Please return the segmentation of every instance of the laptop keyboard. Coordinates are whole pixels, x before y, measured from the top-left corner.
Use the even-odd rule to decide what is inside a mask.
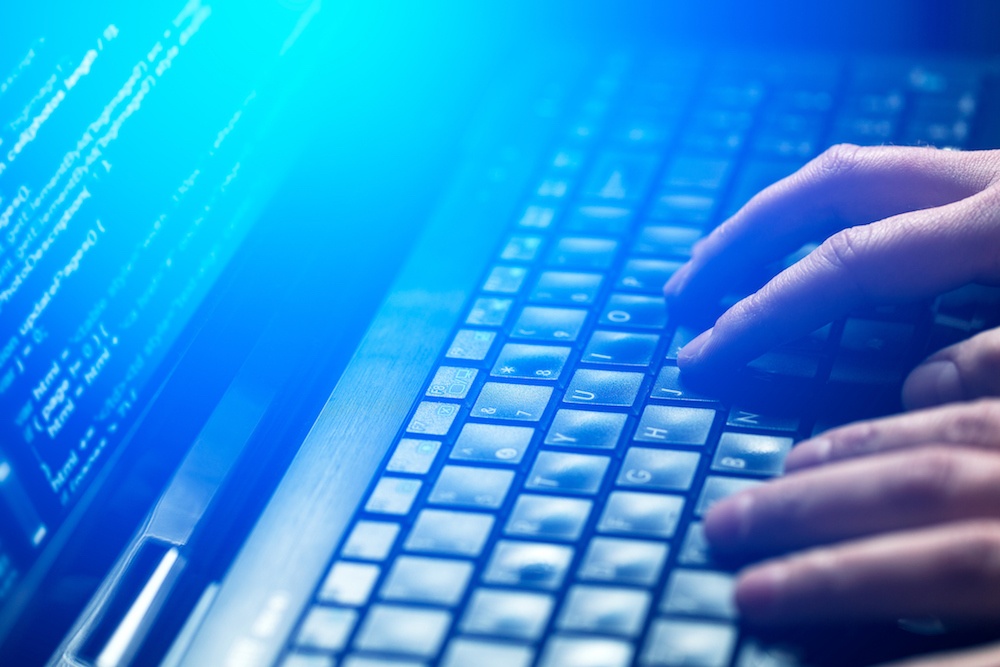
[[[632,63],[612,57],[574,98],[551,152],[475,294],[334,558],[282,661],[285,667],[465,666],[620,667],[633,664],[690,667],[794,665],[792,657],[742,636],[732,600],[733,574],[712,562],[699,522],[713,502],[782,473],[784,458],[795,442],[833,423],[810,415],[744,408],[685,387],[676,365],[676,353],[696,332],[670,321],[661,292],[663,283],[688,258],[692,244],[764,186],[792,172],[831,143],[921,143],[962,148],[970,137],[981,81],[966,67],[923,68],[900,62],[719,58],[713,62],[677,57]],[[789,378],[816,387],[894,388],[934,323],[934,310],[895,307],[858,315],[755,361],[750,370],[768,378]]]

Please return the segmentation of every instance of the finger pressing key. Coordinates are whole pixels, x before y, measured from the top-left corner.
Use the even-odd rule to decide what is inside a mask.
[[[751,622],[766,624],[787,624],[841,620],[885,620],[911,616],[933,616],[948,620],[975,620],[996,619],[1000,613],[1000,520],[957,523],[890,534],[812,550],[757,565],[743,571],[737,581],[735,597],[740,613]]]
[[[696,246],[691,260],[668,281],[664,291],[675,309],[718,299],[733,283],[753,269],[795,251],[806,242],[819,240],[843,228],[867,223],[903,213],[953,203],[981,191],[997,178],[997,162],[991,151],[961,152],[922,148],[839,145],[831,148],[797,172],[764,190]]]
[[[899,449],[914,448],[930,444],[948,444],[969,446],[1000,453],[1000,399],[984,399],[974,402],[959,403],[838,427],[797,445],[785,459],[785,471],[791,472],[841,460],[856,458]]]
[[[684,371],[707,375],[738,366],[776,346],[802,336],[854,310],[873,304],[917,300],[975,281],[1000,278],[1000,271],[995,250],[1000,240],[1000,225],[989,219],[1000,205],[1000,189],[991,189],[948,206],[907,213],[872,224],[846,229],[830,237],[817,249],[775,277],[759,291],[736,304],[718,319],[710,335],[697,338],[679,352],[678,363]],[[962,258],[958,261],[941,261],[941,257]]]
[[[912,451],[892,452],[805,470],[740,493],[719,502],[705,516],[704,531],[713,549],[740,556],[751,556],[809,547],[889,531],[920,527],[951,521],[1000,516],[1000,457],[995,453],[963,447],[926,446]]]

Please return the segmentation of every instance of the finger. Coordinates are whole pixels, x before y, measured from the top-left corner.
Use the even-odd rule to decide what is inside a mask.
[[[996,223],[990,219],[1000,202],[1000,189],[990,189],[959,202],[942,207],[914,212],[838,232],[800,261],[778,275],[755,294],[739,302],[719,318],[713,328],[684,348],[677,357],[683,369],[707,375],[745,362],[775,346],[809,333],[830,321],[868,304],[921,299],[968,283],[1000,277],[1000,260],[996,251],[998,231]]]
[[[738,578],[735,594],[737,605],[745,619],[760,623],[797,623],[821,621],[894,619],[903,616],[933,616],[952,620],[975,621],[1000,618],[1000,520],[951,524],[913,531],[900,532],[799,553],[748,568]]]
[[[904,383],[902,395],[904,405],[912,409],[987,396],[1000,396],[1000,329],[993,329],[981,333],[969,339],[943,349],[933,355],[911,372]]]
[[[965,152],[903,147],[862,147],[844,144],[832,147],[797,172],[764,190],[696,246],[691,261],[667,282],[665,292],[675,308],[718,298],[739,277],[749,270],[793,252],[807,242],[824,238],[834,231],[915,210],[936,207],[961,200],[985,188],[996,179],[996,156],[988,152]]]
[[[952,653],[932,655],[883,665],[879,667],[995,667],[1000,664],[1000,643],[969,649]]]
[[[743,555],[779,552],[893,530],[921,527],[947,521],[1000,516],[1000,454],[961,447],[926,446],[913,451],[892,452],[801,471],[748,490],[721,501],[707,513],[704,524],[705,535],[714,549]]]
[[[1000,452],[1000,399],[983,399],[978,401],[942,406],[875,420],[860,422],[833,429],[797,445],[788,455],[785,462],[786,473],[832,462],[907,448],[914,448],[930,444],[947,444],[967,446]]]

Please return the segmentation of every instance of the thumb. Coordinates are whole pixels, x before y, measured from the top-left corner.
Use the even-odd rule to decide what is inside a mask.
[[[996,328],[981,333],[966,340],[943,349],[931,356],[911,372],[903,385],[902,400],[907,409],[917,409],[950,402],[963,401],[985,396],[1000,396],[1000,328]]]

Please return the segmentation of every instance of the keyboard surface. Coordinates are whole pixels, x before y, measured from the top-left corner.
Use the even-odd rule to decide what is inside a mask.
[[[463,666],[617,667],[635,664],[686,667],[797,665],[795,658],[742,632],[732,600],[733,572],[712,560],[699,523],[713,502],[782,473],[784,458],[796,441],[855,416],[848,407],[829,410],[744,403],[737,395],[688,387],[676,367],[676,352],[699,331],[670,319],[661,292],[665,280],[690,256],[690,246],[760,189],[794,171],[834,142],[967,146],[975,126],[981,79],[973,66],[821,58],[699,57],[680,55],[637,59],[608,57],[582,87],[564,93],[562,128],[499,249],[412,410],[337,551],[281,662],[284,667]],[[835,323],[750,363],[742,379],[779,397],[785,388],[802,397],[860,397],[868,409],[891,411],[902,376],[924,349],[968,332],[974,317],[954,295],[929,306],[879,308]],[[853,403],[823,400],[826,407]]]

